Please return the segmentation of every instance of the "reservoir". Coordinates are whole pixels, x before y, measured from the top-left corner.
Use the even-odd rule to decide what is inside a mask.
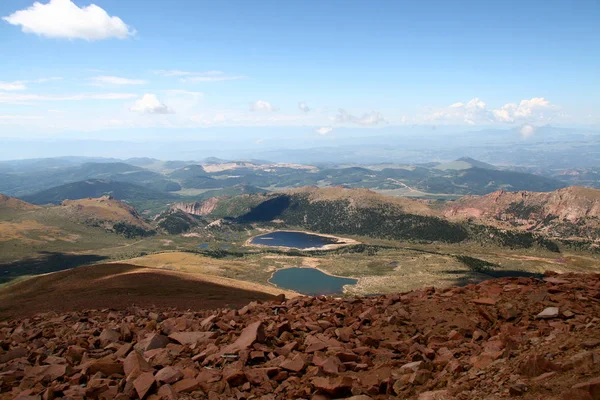
[[[338,294],[343,293],[343,285],[352,285],[357,283],[356,279],[336,277],[324,273],[317,269],[311,268],[301,268],[295,267],[280,270],[275,272],[270,282],[281,288],[293,290],[300,293],[312,296],[323,295]]]
[[[284,247],[301,249],[314,248],[319,248],[326,245],[339,243],[335,238],[302,232],[284,231],[275,231],[270,233],[265,234],[254,237],[250,243],[252,244],[279,247]]]

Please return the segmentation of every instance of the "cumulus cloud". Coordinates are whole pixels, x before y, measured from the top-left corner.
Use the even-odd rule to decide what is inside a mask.
[[[298,107],[300,110],[306,113],[310,112],[311,109],[310,108],[305,102],[299,102]]]
[[[73,101],[96,100],[121,100],[134,98],[138,95],[129,93],[87,93],[63,95],[54,95],[22,94],[9,94],[0,92],[0,103],[11,104],[29,104],[32,102],[55,101]]]
[[[520,133],[523,138],[527,138],[531,136],[535,133],[536,129],[537,128],[530,124],[525,124],[521,126],[519,130]]]
[[[263,100],[257,100],[257,101],[251,104],[250,110],[256,112],[273,112],[277,110],[277,108],[273,106],[270,102]]]
[[[355,116],[350,114],[344,109],[339,109],[337,114],[334,120],[339,123],[352,123],[357,124],[363,126],[373,126],[387,123],[387,122],[381,113],[375,111],[368,113],[364,114],[360,117]]]
[[[331,127],[323,127],[316,129],[315,132],[321,135],[327,135],[327,134],[332,132],[333,130],[333,128]]]
[[[161,102],[155,94],[145,94],[139,99],[133,105],[130,110],[134,112],[150,114],[167,114],[174,112],[163,103]]]
[[[529,100],[522,100],[519,104],[511,103],[506,104],[497,110],[493,110],[493,114],[498,121],[505,122],[515,122],[521,120],[531,120],[543,118],[544,111],[556,108],[550,104],[549,101],[543,98],[533,98]]]
[[[425,122],[438,121],[453,123],[465,123],[471,125],[490,123],[525,123],[531,121],[548,121],[551,117],[551,111],[556,110],[557,106],[551,105],[549,101],[543,98],[534,98],[527,100],[523,100],[518,103],[508,103],[497,109],[491,109],[487,107],[486,103],[478,98],[474,98],[466,103],[460,102],[454,103],[447,107],[436,109],[424,116]]]
[[[96,84],[94,85],[142,85],[148,83],[144,80],[138,79],[131,79],[113,76],[97,76],[90,79]]]
[[[26,33],[32,33],[42,36],[53,38],[80,39],[91,41],[112,38],[124,39],[135,34],[135,30],[123,22],[119,17],[111,16],[102,8],[93,4],[80,8],[70,0],[51,0],[46,4],[36,2],[30,7],[16,12],[2,19],[12,25],[21,26],[22,31]]]

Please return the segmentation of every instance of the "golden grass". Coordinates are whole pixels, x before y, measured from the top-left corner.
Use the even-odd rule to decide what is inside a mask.
[[[45,225],[33,220],[26,220],[18,222],[10,222],[0,221],[0,242],[12,240],[19,240],[29,244],[41,244],[50,241],[60,240],[68,242],[75,242],[79,237],[79,235],[69,234],[56,227]]]
[[[152,229],[147,223],[143,221],[136,211],[130,206],[120,201],[105,196],[98,198],[92,198],[76,200],[66,200],[61,204],[64,208],[80,217],[91,219],[95,219],[103,221],[120,222],[122,221],[146,229]]]

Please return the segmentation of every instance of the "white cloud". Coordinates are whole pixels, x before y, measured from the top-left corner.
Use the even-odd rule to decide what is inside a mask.
[[[25,90],[26,86],[24,82],[22,81],[16,81],[14,82],[0,82],[0,90],[7,91],[14,91]]]
[[[498,109],[489,109],[484,101],[477,98],[473,98],[468,103],[458,102],[447,107],[435,109],[431,112],[423,117],[425,122],[431,122],[435,121],[451,123],[465,123],[471,125],[501,123],[521,123],[537,121],[541,121],[549,122],[552,117],[552,111],[559,109],[544,98],[533,98],[529,100],[522,100],[519,104],[513,103],[508,103],[502,106]]]
[[[302,111],[306,113],[307,113],[311,110],[309,106],[304,102],[300,102],[298,105],[298,108]]]
[[[41,78],[33,80],[22,80],[10,82],[0,82],[0,90],[7,91],[18,91],[27,89],[27,84],[32,83],[43,83],[51,81],[55,81],[63,78],[57,77],[50,77],[48,78]]]
[[[321,135],[327,135],[327,134],[332,132],[333,130],[333,128],[331,127],[323,127],[316,129],[315,132]]]
[[[369,113],[364,114],[360,117],[355,116],[350,114],[344,109],[339,109],[337,114],[334,120],[339,123],[353,123],[364,126],[374,126],[379,124],[383,124],[387,123],[387,122],[381,113],[373,111]]]
[[[27,94],[9,94],[0,92],[0,103],[9,104],[30,104],[31,102],[54,101],[73,101],[96,100],[122,100],[137,97],[137,94],[125,93],[89,93],[65,95],[59,95],[53,96],[49,95]]]
[[[519,130],[520,133],[523,138],[527,138],[531,136],[535,133],[536,129],[537,128],[532,125],[528,124],[523,124]]]
[[[142,85],[148,83],[144,80],[138,79],[131,79],[113,76],[97,76],[90,79],[97,85]]]
[[[273,106],[270,102],[263,100],[257,100],[257,101],[251,104],[250,110],[252,111],[273,112],[277,110],[277,108]]]
[[[244,79],[247,77],[243,75],[229,75],[222,71],[214,70],[202,72],[196,72],[176,70],[160,70],[155,72],[160,75],[168,77],[181,77],[180,81],[184,83],[205,82],[226,81]]]
[[[193,73],[192,72],[177,70],[159,70],[154,72],[156,73],[156,74],[169,77],[172,76],[184,76],[193,75]]]
[[[36,120],[43,119],[43,117],[39,116],[33,116],[13,115],[0,115],[0,120]]]
[[[204,82],[225,81],[245,79],[247,76],[237,75],[227,75],[223,73],[217,74],[204,74],[192,76],[180,79],[181,82],[185,83]]]
[[[145,94],[139,99],[133,105],[130,110],[136,112],[140,113],[153,114],[167,114],[174,113],[165,104],[161,102],[155,94]]]
[[[51,0],[46,4],[36,2],[29,8],[17,11],[2,19],[10,24],[20,26],[23,32],[54,38],[81,39],[91,41],[112,38],[124,39],[135,34],[135,30],[124,23],[119,17],[111,16],[103,9],[93,4],[80,8],[70,0]]]
[[[522,100],[519,104],[511,103],[506,104],[497,110],[493,110],[493,114],[498,121],[505,122],[515,122],[521,120],[534,120],[544,118],[544,111],[555,109],[557,107],[550,105],[549,101],[543,98],[533,98],[529,100]]]

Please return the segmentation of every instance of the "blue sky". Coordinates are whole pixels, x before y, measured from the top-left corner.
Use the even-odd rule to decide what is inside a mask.
[[[405,129],[414,125],[521,128],[526,137],[540,125],[593,126],[600,122],[600,3],[595,0],[561,1],[466,1],[256,0],[216,1],[62,0],[9,0],[0,2],[0,47],[2,54],[0,73],[0,137],[100,137],[121,138],[210,136],[216,133],[243,137],[246,128],[258,142],[257,126],[285,137],[287,129],[308,138],[334,135],[351,127],[367,136],[380,127]]]

